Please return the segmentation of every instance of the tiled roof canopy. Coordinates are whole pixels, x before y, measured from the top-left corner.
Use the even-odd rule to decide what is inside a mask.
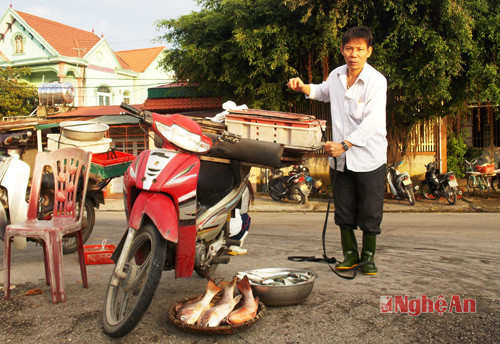
[[[48,42],[60,55],[70,57],[83,57],[101,40],[96,34],[43,18],[19,11],[15,11],[22,19]],[[164,48],[164,46],[151,48],[115,52],[115,56],[123,69],[131,70],[137,72],[144,72],[146,69],[161,52]]]
[[[96,106],[80,107],[70,111],[56,114],[46,117],[52,119],[55,118],[63,118],[86,117],[98,117],[108,115],[117,115],[126,111],[117,105],[112,105],[108,106]],[[137,109],[141,109],[142,105],[130,105]]]
[[[142,49],[123,51],[115,52],[116,55],[121,59],[128,65],[128,69],[138,72],[144,72],[146,69],[152,62],[161,52],[165,47],[155,47],[153,48]]]
[[[177,112],[201,110],[210,109],[222,109],[222,97],[198,97],[196,98],[164,98],[152,99],[148,98],[143,105],[143,109],[151,111],[159,112],[164,113],[173,113]]]
[[[30,26],[35,30],[61,55],[71,57],[84,57],[92,47],[100,41],[99,37],[93,33],[79,29],[43,18],[22,12],[16,11],[17,14]]]

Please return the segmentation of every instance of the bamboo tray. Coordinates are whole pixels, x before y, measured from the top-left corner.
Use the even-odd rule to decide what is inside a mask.
[[[182,330],[187,332],[208,335],[222,335],[235,333],[249,327],[259,320],[264,315],[266,308],[262,302],[260,302],[256,316],[250,320],[240,324],[230,325],[226,324],[213,327],[204,327],[196,325],[189,325],[180,321],[177,317],[177,311],[184,305],[200,296],[201,295],[195,295],[197,296],[190,297],[178,302],[174,303],[169,310],[169,320],[176,326]],[[213,300],[213,304],[220,299],[221,295],[216,295]],[[235,308],[239,307],[239,303]]]

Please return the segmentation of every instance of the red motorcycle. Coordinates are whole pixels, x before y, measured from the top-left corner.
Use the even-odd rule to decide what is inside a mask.
[[[111,259],[116,263],[106,292],[103,319],[104,332],[113,337],[124,336],[134,329],[148,308],[161,278],[162,271],[175,269],[175,278],[190,277],[194,271],[202,277],[209,277],[220,264],[228,264],[230,257],[226,254],[229,246],[239,245],[239,241],[229,239],[229,220],[232,211],[238,204],[245,189],[251,166],[256,164],[276,167],[280,165],[283,145],[260,141],[242,139],[229,134],[217,135],[204,134],[197,122],[180,115],[161,115],[145,111],[141,112],[123,103],[121,106],[143,122],[151,126],[161,141],[161,148],[144,151],[132,162],[124,176],[124,197],[128,228]]]

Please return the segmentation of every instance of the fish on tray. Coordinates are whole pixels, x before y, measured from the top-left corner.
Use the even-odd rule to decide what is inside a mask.
[[[179,320],[187,324],[193,325],[197,322],[200,317],[202,313],[210,308],[210,304],[215,295],[222,289],[211,280],[210,279],[207,286],[207,290],[204,296],[202,298],[201,296],[189,303],[180,308],[177,312],[177,316]]]
[[[249,272],[244,273],[240,272],[236,275],[241,279],[245,274],[253,284],[264,285],[271,285],[278,286],[289,285],[293,285],[309,281],[313,276],[313,275],[307,272],[303,273],[286,271],[280,272],[253,271]]]
[[[223,294],[221,298],[215,306],[205,311],[199,318],[197,322],[197,325],[205,327],[215,327],[222,323],[225,319],[238,303],[241,299],[241,295],[236,296],[238,297],[233,297],[237,279],[235,276],[231,282],[223,281],[219,284],[223,287]]]
[[[232,325],[237,324],[243,323],[252,319],[257,315],[259,301],[258,297],[254,298],[248,277],[245,275],[242,280],[237,282],[237,286],[239,290],[243,296],[243,302],[242,306],[238,308],[229,314],[226,319],[227,323]]]

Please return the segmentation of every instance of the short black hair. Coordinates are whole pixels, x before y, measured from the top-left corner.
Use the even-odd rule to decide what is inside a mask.
[[[342,39],[342,46],[345,46],[349,41],[354,40],[361,39],[365,41],[367,45],[367,48],[371,46],[373,42],[373,36],[371,31],[369,27],[365,26],[357,26],[349,29],[343,34]]]

